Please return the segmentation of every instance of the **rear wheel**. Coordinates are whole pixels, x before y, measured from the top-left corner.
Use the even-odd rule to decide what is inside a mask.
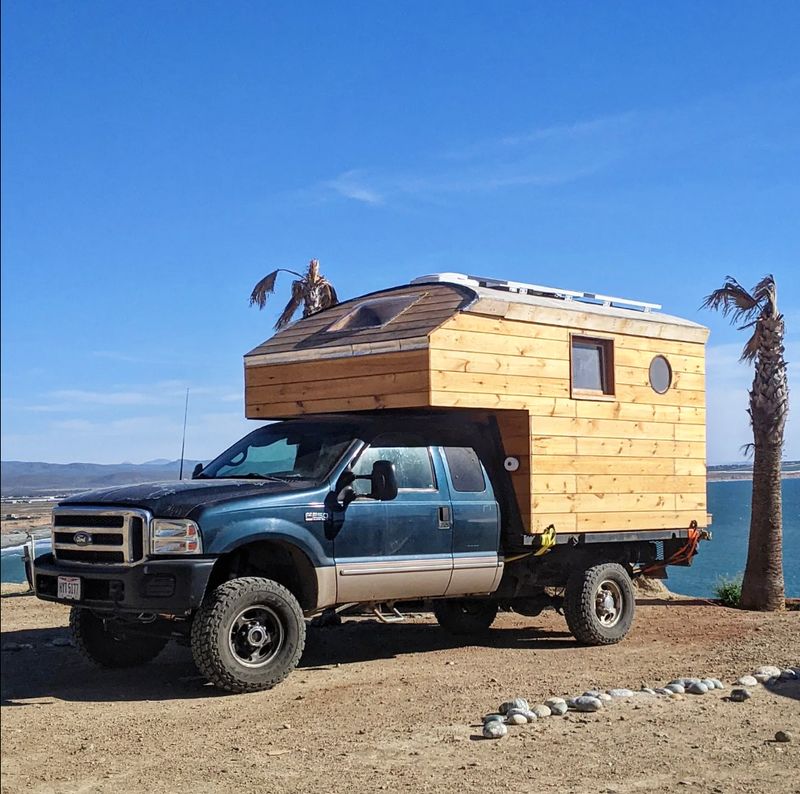
[[[72,607],[70,614],[70,626],[74,642],[80,653],[95,664],[110,668],[124,668],[142,665],[154,659],[163,649],[169,640],[165,637],[145,634],[142,630],[126,634],[123,627],[116,626],[112,620],[105,621],[90,610],[79,607]]]
[[[603,563],[589,568],[572,576],[567,585],[564,606],[564,612],[569,629],[578,641],[587,645],[605,645],[617,643],[626,636],[632,624],[635,608],[635,598],[630,577],[623,566],[615,563]]]
[[[442,599],[433,602],[433,610],[439,624],[448,633],[459,636],[480,633],[488,630],[497,615],[498,607],[495,601],[487,599]]]
[[[227,691],[239,693],[269,689],[282,681],[297,666],[305,644],[306,626],[300,605],[290,591],[272,580],[256,577],[245,577],[226,582],[207,595],[192,624],[191,643],[194,660],[201,673],[216,686]]]

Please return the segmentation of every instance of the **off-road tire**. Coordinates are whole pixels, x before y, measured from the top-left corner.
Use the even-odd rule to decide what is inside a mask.
[[[288,589],[271,580],[257,577],[243,577],[223,583],[207,594],[200,608],[194,616],[191,632],[191,649],[197,669],[216,687],[234,693],[243,693],[271,689],[286,678],[297,665],[305,646],[306,626],[299,602]],[[236,615],[249,606],[257,607],[261,605],[268,607],[279,618],[284,637],[274,659],[262,667],[250,668],[239,662],[231,650],[229,638]]]
[[[117,632],[113,627],[109,630],[105,626],[103,620],[91,611],[81,607],[71,607],[69,623],[74,643],[79,652],[92,663],[107,668],[128,668],[142,665],[154,659],[161,652],[168,642],[168,638],[155,635],[149,636],[141,631],[126,635],[121,631]]]
[[[498,608],[497,602],[489,599],[441,599],[433,601],[433,612],[440,626],[448,633],[457,636],[473,635],[488,631],[497,614]]]
[[[573,574],[567,584],[564,605],[564,613],[569,630],[581,644],[594,646],[615,644],[621,641],[628,633],[632,624],[635,610],[635,597],[630,577],[622,565],[614,563],[603,563]],[[622,596],[621,613],[618,621],[612,626],[604,625],[597,613],[597,596],[601,583],[609,581],[617,585]]]

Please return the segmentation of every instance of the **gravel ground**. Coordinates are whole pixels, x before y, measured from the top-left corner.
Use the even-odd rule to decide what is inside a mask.
[[[527,697],[532,706],[554,695],[573,696],[591,688],[659,686],[678,676],[716,676],[727,683],[763,664],[800,664],[800,611],[773,615],[743,613],[690,599],[641,601],[633,632],[622,644],[607,648],[581,648],[566,632],[563,618],[551,612],[534,619],[502,614],[489,634],[469,645],[451,641],[426,614],[389,627],[366,619],[348,619],[342,627],[312,629],[301,668],[274,691],[238,696],[220,695],[198,679],[187,648],[171,647],[146,668],[115,672],[94,670],[66,644],[67,608],[38,601],[4,585],[2,605],[2,792],[137,792],[141,791],[248,792],[432,791],[645,792],[800,792],[800,680],[769,690],[759,685],[746,703],[731,703],[721,691],[671,702],[642,697],[612,702],[602,712],[543,718],[528,726],[511,727],[503,740],[480,739],[480,717],[513,696]],[[773,741],[778,729],[792,733],[791,743]]]

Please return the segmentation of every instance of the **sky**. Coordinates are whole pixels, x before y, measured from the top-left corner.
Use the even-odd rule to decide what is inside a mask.
[[[708,325],[708,462],[738,462],[751,435],[745,408],[752,369],[736,360],[746,334],[698,307],[729,273],[749,288],[767,272],[775,275],[786,320],[790,386],[800,396],[800,167],[800,4],[793,2],[421,2],[94,2],[4,1],[2,11],[2,459],[115,463],[180,457],[185,390],[190,389],[186,457],[207,460],[253,427],[243,417],[242,355],[267,338],[287,295],[287,280],[262,313],[247,304],[252,285],[275,267],[299,269],[316,257],[344,299],[404,282],[427,272],[456,271],[616,295],[663,304],[664,310]],[[800,460],[800,403],[787,428],[786,458]]]

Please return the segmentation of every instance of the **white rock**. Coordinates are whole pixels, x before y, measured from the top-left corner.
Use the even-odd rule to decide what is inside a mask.
[[[781,669],[775,666],[771,665],[767,665],[759,667],[755,670],[753,674],[757,679],[759,675],[765,675],[767,678],[780,676],[781,672]]]
[[[499,708],[499,712],[503,714],[507,713],[512,709],[519,709],[525,711],[529,710],[529,703],[523,698],[514,698],[513,700],[503,703]]]
[[[553,697],[545,700],[544,705],[552,709],[553,705],[559,705],[561,704],[566,705],[566,700],[562,698],[558,697]]]
[[[584,712],[593,712],[601,710],[603,707],[603,702],[600,698],[584,695],[575,699],[574,700],[573,705],[576,710]]]
[[[692,694],[699,694],[697,695],[705,694],[709,691],[707,686],[701,682],[691,682],[686,689],[686,692]]]
[[[503,715],[496,713],[490,713],[492,714],[485,715],[482,720],[483,724],[485,724],[491,721],[503,721],[504,718]]]
[[[752,677],[759,683],[765,684],[773,677],[765,673],[755,673]]]
[[[537,714],[534,706],[534,709],[524,712],[526,718],[529,723],[535,722],[541,715]]]
[[[528,724],[528,719],[525,712],[516,709],[508,712],[506,717],[506,721],[510,724],[517,725]]]
[[[644,687],[641,689],[641,693],[643,694],[652,696],[657,694],[656,690],[653,689],[648,687]]]
[[[631,697],[635,694],[632,690],[624,688],[618,688],[609,690],[608,691],[608,695],[613,698],[622,698]]]
[[[655,690],[655,694],[662,696],[670,696],[674,694],[672,691],[666,688],[658,688]]]
[[[548,706],[552,714],[560,716],[566,713],[568,709],[566,701],[558,703],[553,703]]]
[[[748,675],[744,675],[737,679],[735,683],[738,685],[745,687],[755,686],[758,682],[756,678],[752,676]]]
[[[716,685],[713,679],[705,678],[700,681],[706,688],[708,692],[709,691],[716,689]]]
[[[499,721],[493,720],[485,724],[482,731],[484,738],[491,739],[497,739],[506,735],[508,731],[506,725]]]
[[[675,694],[684,694],[686,690],[684,686],[680,684],[676,683],[671,683],[663,688]]]
[[[714,683],[715,688],[721,690],[725,689],[725,685],[718,679],[714,678],[713,679],[709,679]]]
[[[552,710],[548,706],[543,704],[540,704],[533,707],[530,711],[538,718],[543,718],[551,716]]]

